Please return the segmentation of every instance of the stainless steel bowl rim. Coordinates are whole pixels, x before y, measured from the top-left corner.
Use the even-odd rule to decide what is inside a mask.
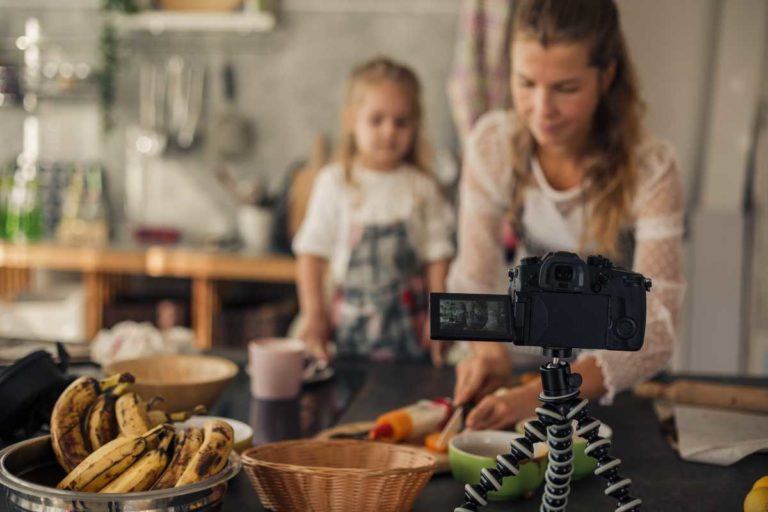
[[[33,483],[22,479],[10,473],[6,468],[6,459],[10,454],[26,445],[33,444],[51,436],[46,435],[30,439],[13,444],[0,451],[0,484],[14,490],[22,492],[34,492],[42,497],[58,498],[68,500],[86,500],[92,502],[103,502],[126,501],[173,498],[183,494],[189,494],[199,491],[203,491],[229,480],[238,474],[242,467],[240,457],[235,451],[231,452],[227,465],[217,474],[209,478],[196,483],[177,488],[128,493],[113,493],[105,494],[64,490],[54,488]]]

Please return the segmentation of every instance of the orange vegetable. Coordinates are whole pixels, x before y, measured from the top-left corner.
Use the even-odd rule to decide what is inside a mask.
[[[444,399],[435,399],[433,400],[421,400],[416,403],[403,408],[388,412],[378,417],[373,428],[369,431],[369,439],[398,442],[407,439],[420,438],[426,434],[439,428],[448,418],[452,412],[451,403]]]
[[[425,437],[424,444],[430,451],[437,453],[448,453],[448,443],[452,437],[457,434],[447,434],[443,446],[438,446],[438,441],[442,433],[438,431],[430,434]]]

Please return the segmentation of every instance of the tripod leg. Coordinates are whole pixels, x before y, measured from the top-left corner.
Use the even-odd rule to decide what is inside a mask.
[[[548,461],[549,461],[545,475],[545,487],[540,508],[541,512],[559,512],[565,510],[568,502],[568,496],[570,492],[570,480],[574,470],[573,465],[574,456],[572,445],[572,436],[573,432],[567,411],[572,401],[562,403],[547,403],[536,409],[540,422],[546,426],[547,442],[549,450]]]
[[[547,441],[549,446],[549,463],[545,477],[546,484],[540,512],[565,512],[570,491],[570,481],[573,470],[572,431],[571,422],[576,419],[578,427],[575,433],[587,439],[586,454],[598,460],[598,466],[594,473],[609,481],[605,494],[613,497],[619,502],[614,512],[640,512],[641,500],[629,495],[630,480],[619,475],[617,469],[621,461],[609,456],[610,440],[600,437],[598,433],[600,422],[587,414],[588,400],[578,398],[581,377],[577,374],[571,374],[569,363],[556,359],[540,368],[543,387],[540,399],[545,404],[535,410],[539,419],[525,424],[525,436],[512,442],[509,454],[498,455],[496,468],[482,470],[479,484],[465,486],[465,503],[453,512],[476,512],[478,508],[487,505],[487,492],[500,490],[503,477],[518,475],[520,462],[534,457],[534,443]]]
[[[602,438],[599,434],[600,420],[589,416],[586,406],[589,400],[584,399],[568,413],[568,420],[575,419],[577,423],[576,435],[586,438],[587,444],[585,454],[597,460],[598,466],[594,473],[606,479],[608,483],[605,494],[611,496],[619,502],[614,512],[640,512],[642,500],[635,498],[629,494],[630,490],[631,479],[620,476],[618,470],[621,460],[610,456],[609,451],[611,444],[610,439]]]
[[[524,436],[512,441],[509,454],[499,454],[496,459],[496,467],[482,470],[479,484],[465,486],[464,504],[454,509],[454,512],[477,512],[478,508],[487,505],[487,493],[500,490],[503,478],[511,476],[516,476],[519,472],[519,464],[534,457],[534,444],[546,441],[545,427],[539,420],[526,423]]]

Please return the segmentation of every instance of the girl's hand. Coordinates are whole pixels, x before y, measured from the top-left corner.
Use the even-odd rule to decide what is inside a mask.
[[[432,340],[431,335],[430,318],[427,316],[423,327],[421,343],[423,348],[429,348],[431,361],[435,367],[441,367],[445,362],[445,355],[452,345],[453,342]]]
[[[328,316],[323,314],[318,314],[314,315],[306,315],[298,332],[298,337],[304,341],[307,345],[309,350],[321,361],[328,362],[330,358],[328,348],[328,344],[331,334],[331,325]]]
[[[511,360],[504,347],[500,349],[473,355],[461,361],[456,367],[457,379],[454,391],[454,403],[462,405],[474,399],[479,399],[494,391],[509,381],[512,375]]]
[[[429,340],[430,355],[432,363],[435,367],[442,367],[445,363],[445,356],[448,351],[452,345],[453,342],[447,341],[443,341]]]
[[[514,426],[516,422],[526,417],[534,415],[536,407],[540,405],[537,397],[538,391],[535,385],[527,385],[506,389],[501,389],[492,395],[485,397],[471,410],[466,419],[466,427],[471,430],[496,430]]]

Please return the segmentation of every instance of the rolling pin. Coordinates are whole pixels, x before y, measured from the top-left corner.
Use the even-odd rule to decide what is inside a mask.
[[[689,380],[679,380],[670,384],[647,382],[637,385],[634,390],[635,395],[645,398],[664,398],[678,404],[685,404],[753,412],[768,414],[768,388],[729,385]]]

